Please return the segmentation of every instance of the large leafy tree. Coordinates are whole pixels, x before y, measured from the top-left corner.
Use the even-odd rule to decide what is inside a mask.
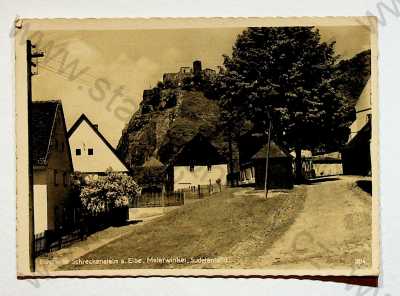
[[[354,109],[348,102],[340,90],[334,88],[335,74],[334,67],[339,57],[335,53],[334,48],[335,42],[327,43],[322,41],[318,30],[312,27],[251,27],[239,35],[233,47],[232,56],[224,56],[224,66],[216,85],[220,98],[220,104],[225,113],[225,121],[230,128],[238,133],[239,129],[234,127],[245,119],[250,120],[259,131],[267,131],[270,119],[273,123],[272,137],[287,148],[296,151],[296,177],[301,180],[301,149],[326,150],[336,149],[340,147],[347,141],[349,133],[349,126],[355,115]]]

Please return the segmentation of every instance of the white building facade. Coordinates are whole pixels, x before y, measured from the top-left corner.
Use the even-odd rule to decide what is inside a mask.
[[[108,170],[110,170],[117,172],[128,172],[128,169],[122,161],[118,157],[114,149],[111,145],[100,132],[97,125],[92,124],[90,120],[83,113],[81,116],[71,128],[68,132],[68,139],[71,150],[72,160],[75,172],[79,172],[85,175],[96,178],[99,174],[104,173]]]
[[[184,189],[188,189],[194,186],[211,185],[217,183],[217,180],[220,180],[222,186],[226,185],[226,180],[227,178],[228,168],[227,164],[217,164],[208,166],[204,165],[182,166],[174,166],[174,189],[177,190]]]

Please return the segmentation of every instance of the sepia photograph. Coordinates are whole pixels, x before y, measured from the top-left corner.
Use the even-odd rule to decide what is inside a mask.
[[[375,17],[326,17],[320,18],[101,19],[17,19],[15,23],[17,171],[17,276],[51,277],[56,276],[289,276],[379,276],[379,192],[377,28]]]

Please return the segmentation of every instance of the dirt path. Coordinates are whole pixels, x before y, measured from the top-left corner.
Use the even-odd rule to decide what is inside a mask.
[[[371,263],[371,196],[354,185],[358,177],[341,177],[339,178],[325,178],[311,185],[305,185],[307,192],[304,208],[288,231],[262,256],[258,262],[257,267],[263,267],[270,266],[274,268],[325,268],[347,266],[369,267]]]

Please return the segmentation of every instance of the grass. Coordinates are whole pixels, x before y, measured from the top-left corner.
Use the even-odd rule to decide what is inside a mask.
[[[60,269],[108,269],[137,268],[215,268],[248,267],[278,238],[287,230],[303,207],[304,199],[304,189],[298,188],[288,194],[280,194],[267,200],[257,196],[247,195],[233,195],[231,189],[200,201],[187,204],[175,211],[171,212],[160,218],[143,225],[137,225],[133,231],[125,236],[102,247],[80,258],[81,260],[92,259],[105,259],[109,258],[118,260],[116,264],[92,264],[78,265],[70,263]],[[229,261],[193,264],[165,263],[148,262],[147,257],[170,258],[185,258],[187,262],[194,258],[227,258]],[[141,259],[142,263],[126,262],[129,258]]]

